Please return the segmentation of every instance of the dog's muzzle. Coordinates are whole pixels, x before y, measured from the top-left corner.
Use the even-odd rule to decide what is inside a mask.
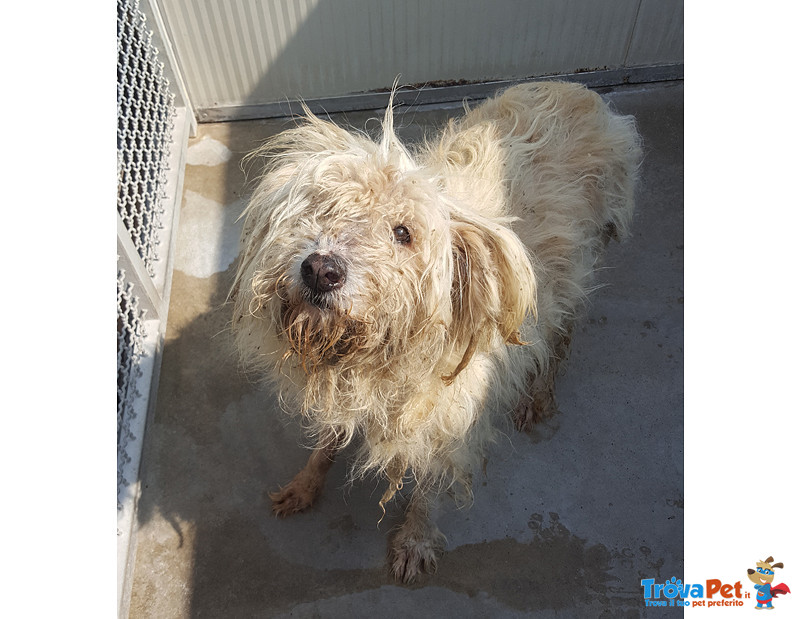
[[[341,287],[346,280],[347,270],[343,261],[334,254],[323,255],[315,252],[307,257],[302,263],[300,269],[302,279],[305,284],[314,295],[324,295]]]

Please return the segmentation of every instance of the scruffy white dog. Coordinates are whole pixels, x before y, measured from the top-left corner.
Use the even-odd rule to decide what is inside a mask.
[[[240,263],[231,295],[235,303],[233,329],[243,363],[273,379],[286,407],[301,413],[317,444],[305,467],[272,497],[274,512],[283,517],[311,506],[337,451],[356,437],[362,444],[353,474],[376,472],[388,481],[382,508],[409,479],[415,482],[404,520],[391,541],[389,562],[395,577],[408,582],[423,570],[432,570],[445,539],[430,519],[432,501],[443,488],[468,496],[476,458],[493,435],[492,413],[513,412],[518,429],[525,429],[554,410],[553,383],[558,363],[567,354],[574,315],[590,289],[597,258],[609,239],[625,236],[632,218],[634,182],[642,150],[633,118],[613,114],[598,95],[577,84],[549,82],[515,86],[448,124],[437,139],[411,153],[394,134],[391,103],[385,113],[382,139],[378,143],[310,115],[302,125],[278,135],[256,154],[269,154],[269,166],[246,209]]]

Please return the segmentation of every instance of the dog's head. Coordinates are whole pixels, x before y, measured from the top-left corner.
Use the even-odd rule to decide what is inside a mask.
[[[773,563],[773,557],[771,556],[764,561],[756,561],[756,569],[748,569],[747,571],[749,579],[753,582],[760,585],[772,583],[773,582],[776,568],[783,568],[783,562]]]
[[[411,383],[429,376],[452,382],[474,355],[506,342],[519,343],[518,329],[534,303],[534,279],[530,258],[521,242],[508,226],[485,218],[474,208],[468,195],[448,195],[440,172],[420,166],[394,135],[390,106],[384,121],[384,136],[378,143],[310,115],[304,123],[277,136],[265,148],[270,164],[247,207],[240,264],[232,293],[235,303],[234,327],[243,356],[258,365],[280,367],[288,363],[310,376],[330,372],[394,377],[399,389],[409,389]]]

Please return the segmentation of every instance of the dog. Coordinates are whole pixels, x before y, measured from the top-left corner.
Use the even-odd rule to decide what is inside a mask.
[[[756,569],[751,568],[747,570],[748,578],[755,584],[755,588],[757,592],[757,605],[754,607],[759,610],[766,609],[770,610],[775,608],[772,604],[772,599],[780,595],[784,595],[791,592],[789,588],[786,584],[782,583],[776,586],[772,586],[775,574],[775,569],[785,567],[782,562],[774,562],[773,556],[769,556],[765,561],[756,561]]]
[[[360,447],[351,470],[353,478],[373,472],[388,483],[379,505],[383,510],[405,483],[414,480],[403,523],[395,530],[389,545],[389,566],[396,579],[409,583],[422,572],[435,570],[445,539],[430,517],[435,498],[445,490],[469,501],[471,476],[498,429],[498,415],[511,414],[518,429],[526,430],[555,411],[554,377],[569,348],[573,321],[592,287],[597,262],[608,241],[628,236],[633,213],[634,191],[642,150],[634,118],[613,113],[599,95],[580,85],[561,81],[516,85],[448,123],[437,137],[411,151],[395,135],[391,95],[378,140],[344,129],[311,114],[306,107],[303,122],[275,137],[252,155],[267,157],[266,169],[244,211],[240,259],[231,292],[234,340],[243,366],[271,380],[285,409],[301,414],[315,446],[305,467],[284,487],[270,495],[275,515],[287,516],[313,505],[337,451],[355,440]]]

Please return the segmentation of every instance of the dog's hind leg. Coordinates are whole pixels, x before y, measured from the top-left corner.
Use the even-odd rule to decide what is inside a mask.
[[[333,464],[339,441],[335,439],[320,440],[303,469],[285,486],[276,492],[270,493],[269,497],[272,501],[272,510],[278,517],[285,517],[303,510],[311,506],[322,490],[326,474]]]
[[[555,337],[555,342],[550,349],[553,351],[546,370],[540,374],[528,374],[528,386],[527,393],[523,394],[514,410],[514,420],[515,428],[519,431],[531,432],[535,424],[548,418],[558,411],[555,395],[555,380],[560,363],[567,358],[571,342],[573,322],[569,322],[564,334]]]
[[[396,579],[406,583],[412,583],[417,575],[424,572],[435,572],[437,557],[443,550],[445,545],[445,538],[431,519],[431,513],[437,494],[418,485],[414,490],[405,514],[405,519],[391,539],[389,551],[389,562],[392,573]]]
[[[519,431],[531,432],[535,424],[550,417],[558,410],[554,394],[555,369],[549,369],[543,374],[536,375],[528,374],[528,392],[521,397],[514,412],[514,427]]]

